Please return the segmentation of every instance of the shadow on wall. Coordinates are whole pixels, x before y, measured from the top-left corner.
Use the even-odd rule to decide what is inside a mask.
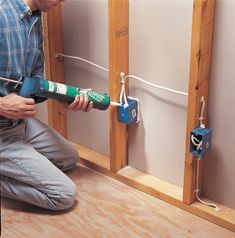
[[[235,206],[229,201],[232,200],[228,198],[228,187],[230,187],[231,181],[230,177],[228,177],[226,171],[229,171],[228,170],[227,166],[229,167],[232,165],[228,164],[226,165],[226,161],[223,160],[223,154],[220,149],[220,148],[215,146],[208,156],[205,157],[205,164],[204,171],[206,171],[206,175],[204,172],[203,183],[203,195],[208,198],[212,200],[216,198],[216,202],[224,204],[232,208]],[[213,163],[213,167],[211,167],[211,163]],[[206,192],[210,189],[210,193]],[[215,189],[219,187],[221,189]]]
[[[131,162],[130,160],[130,166],[135,167],[133,163],[134,160],[138,165],[138,169],[141,168],[141,171],[145,172],[150,170],[152,165],[148,164],[151,162],[148,158],[146,151],[148,147],[148,145],[146,145],[147,140],[146,139],[146,134],[145,123],[143,123],[143,117],[141,108],[141,104],[144,103],[143,97],[140,101],[140,122],[137,124],[132,125],[128,127],[128,135],[129,153],[128,157],[130,158],[130,152],[134,153],[133,155],[136,156]],[[176,107],[184,111],[187,109],[187,106],[178,101],[174,101],[171,99],[164,98],[160,96],[157,96],[156,93],[151,92],[147,89],[143,88],[141,88],[141,94],[143,95],[145,94],[151,97],[160,102],[168,105],[172,107]],[[139,87],[132,86],[130,95],[137,98],[139,97],[136,95],[140,95],[139,91]],[[136,154],[133,151],[138,151],[138,154]],[[158,156],[156,155],[152,155],[154,160],[154,156]],[[157,108],[153,108],[154,111]]]
[[[142,116],[140,112],[140,123],[132,125],[128,127],[128,144],[135,145],[136,148],[138,148],[138,153],[139,151],[138,158],[142,158],[141,159],[139,162],[139,168],[140,166],[143,172],[148,171],[149,166],[148,166],[146,158],[145,149],[146,146],[145,145],[146,140],[145,139],[145,130],[144,125],[145,124],[141,123],[142,119]],[[138,135],[142,135],[143,136],[138,136]],[[130,157],[129,154],[128,157]],[[130,166],[132,166],[131,163]],[[144,149],[139,149],[142,148]]]

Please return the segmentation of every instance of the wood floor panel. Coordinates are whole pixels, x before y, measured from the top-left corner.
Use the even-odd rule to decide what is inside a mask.
[[[82,166],[78,166],[68,174],[75,182],[78,188],[78,193],[77,202],[73,208],[66,212],[50,212],[19,202],[3,199],[2,204],[3,230],[2,238],[73,238],[159,238],[192,238],[203,238],[208,237],[219,238],[223,237],[230,238],[235,238],[235,233],[225,229],[171,205],[101,174],[88,169]]]

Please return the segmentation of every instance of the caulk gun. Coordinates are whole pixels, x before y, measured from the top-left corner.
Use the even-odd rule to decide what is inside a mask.
[[[34,98],[37,102],[37,98],[39,102],[44,99],[52,98],[62,102],[70,103],[74,100],[77,95],[84,94],[88,96],[88,101],[93,101],[93,108],[101,110],[105,110],[109,107],[110,103],[110,97],[108,94],[95,92],[90,89],[83,89],[77,88],[72,86],[46,80],[41,77],[31,77],[33,78],[26,77],[22,77],[19,81],[0,77],[0,80],[3,81],[14,83],[18,95],[23,97],[30,98]]]

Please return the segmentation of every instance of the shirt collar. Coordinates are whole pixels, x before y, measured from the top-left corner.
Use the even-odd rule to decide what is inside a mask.
[[[29,7],[25,2],[24,0],[10,0],[13,6],[16,10],[22,20],[26,15],[31,15],[32,13],[32,12]]]

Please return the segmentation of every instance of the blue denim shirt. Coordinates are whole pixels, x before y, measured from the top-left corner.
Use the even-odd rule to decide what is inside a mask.
[[[39,11],[32,12],[23,0],[0,0],[0,77],[8,78],[18,80],[22,76],[30,77],[37,76],[43,76],[44,69],[43,39],[41,19],[41,15]],[[14,84],[3,82],[0,79],[0,96],[6,95],[12,91]],[[5,119],[0,116],[0,120]]]
[[[43,76],[43,66],[44,62],[43,49],[43,38],[42,31],[41,16],[39,11],[32,12],[23,0],[0,0],[0,76],[17,80],[22,76],[28,77],[37,75],[39,76]],[[3,91],[8,87],[3,87],[3,83],[1,81],[0,86],[0,96],[7,94]]]

